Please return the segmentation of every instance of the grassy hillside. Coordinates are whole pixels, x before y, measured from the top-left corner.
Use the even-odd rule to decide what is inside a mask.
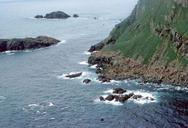
[[[172,65],[170,66],[183,67],[181,66],[187,67],[188,61],[187,50],[188,52],[188,45],[187,41],[188,33],[188,8],[179,4],[173,0],[139,0],[139,1],[135,8],[130,16],[121,23],[117,25],[111,33],[111,37],[116,41],[109,45],[104,49],[120,51],[120,52],[127,57],[133,58],[145,64],[161,64],[167,66]],[[183,38],[178,42],[179,38],[176,37],[178,35]],[[181,45],[176,46],[179,42]],[[177,34],[175,37],[173,34],[173,33]]]

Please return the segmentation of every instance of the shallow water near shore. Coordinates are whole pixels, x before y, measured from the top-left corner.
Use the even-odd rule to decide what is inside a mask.
[[[105,2],[108,0],[101,0],[95,3],[94,1],[79,0],[79,4],[74,4],[74,0],[57,1],[47,0],[47,3],[41,0],[37,1],[23,1],[16,0],[7,2],[0,2],[0,12],[6,12],[1,14],[0,26],[1,24],[0,38],[31,37],[41,35],[48,35],[60,39],[63,43],[50,47],[32,51],[10,52],[1,53],[0,58],[0,128],[115,128],[163,128],[184,128],[188,127],[188,88],[176,87],[169,85],[158,85],[148,84],[142,85],[136,80],[114,81],[110,83],[101,84],[97,79],[95,72],[95,66],[89,67],[87,64],[88,52],[86,52],[89,47],[105,38],[116,24],[129,15],[135,4],[128,4],[131,0],[118,0],[110,2]],[[155,100],[151,102],[143,100],[130,100],[124,103],[112,102],[99,102],[99,96],[107,95],[112,93],[112,88],[121,87],[135,93],[153,97]],[[37,14],[42,14],[55,10],[62,10],[71,14],[77,13],[81,16],[76,19],[72,18],[65,20],[38,20],[30,18]],[[64,75],[72,72],[83,72],[83,76],[73,79],[65,79]],[[86,85],[81,82],[87,78],[92,79],[91,83]]]

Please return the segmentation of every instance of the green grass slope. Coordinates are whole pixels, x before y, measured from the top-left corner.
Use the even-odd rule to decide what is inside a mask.
[[[116,40],[116,42],[108,46],[104,49],[119,51],[127,57],[133,58],[145,64],[161,64],[166,66],[170,65],[178,67],[183,67],[181,66],[187,67],[188,59],[187,55],[183,54],[177,50],[173,43],[168,35],[162,37],[154,31],[158,28],[162,29],[165,28],[170,28],[179,33],[184,37],[188,37],[188,7],[184,7],[173,0],[139,0],[139,1],[135,8],[130,16],[121,23],[117,25],[111,33],[111,37]]]

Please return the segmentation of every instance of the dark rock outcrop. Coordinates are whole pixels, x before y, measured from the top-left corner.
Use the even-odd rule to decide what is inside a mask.
[[[80,16],[78,14],[74,14],[73,16],[74,18],[78,18]]]
[[[41,47],[46,47],[59,43],[57,42],[61,42],[58,40],[50,37],[44,36],[38,36],[40,37],[32,38],[23,38],[7,39],[0,39],[0,52],[8,51],[17,50],[15,51],[21,50],[34,49],[43,48]]]
[[[43,15],[36,15],[35,18],[44,18]]]
[[[122,94],[126,92],[127,91],[121,88],[115,88],[114,90],[113,88],[113,93],[118,94]]]
[[[40,18],[53,19],[66,19],[70,17],[71,17],[71,16],[61,11],[57,11],[49,13],[44,16],[40,15],[35,16],[35,18]]]
[[[101,96],[99,97],[100,101],[105,101],[104,97]]]
[[[131,93],[127,95],[109,95],[105,98],[104,98],[101,96],[99,97],[100,101],[113,101],[113,100],[123,103],[133,96],[135,95],[132,93]]]
[[[142,98],[142,95],[135,95],[131,98],[135,99],[139,99]]]
[[[82,83],[88,84],[92,81],[90,79],[86,79],[82,81],[84,82]]]
[[[80,73],[75,73],[64,76],[68,78],[73,78],[80,77],[82,74],[82,72],[78,72]]]
[[[113,95],[108,95],[105,99],[105,100],[110,101],[114,100],[115,96]]]
[[[102,49],[105,45],[104,43],[100,43],[96,44],[90,47],[91,48],[87,51],[91,52],[98,51]]]

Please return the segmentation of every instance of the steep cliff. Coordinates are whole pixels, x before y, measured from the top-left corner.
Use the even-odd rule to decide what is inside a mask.
[[[167,83],[184,84],[188,84],[188,23],[188,0],[139,0],[133,11],[129,17],[115,27],[110,34],[108,38],[98,44],[91,47],[90,51],[100,50],[100,53],[95,53],[89,58],[99,59],[98,55],[105,57],[107,52],[113,52],[113,55],[109,57],[116,61],[114,61],[105,66],[102,62],[98,63],[103,66],[106,71],[101,73],[107,77],[108,77],[113,79],[119,77],[122,79],[132,76],[135,77],[139,76],[144,77],[144,79],[152,79],[159,81],[163,81]],[[117,53],[121,56],[118,60],[114,58],[114,52],[117,57]],[[128,69],[125,71],[122,69],[124,68]],[[127,64],[128,68],[124,66]],[[108,75],[111,73],[112,77]],[[110,66],[110,68],[106,68]]]
[[[188,24],[187,26],[188,20],[188,0],[139,0],[139,1],[135,8],[130,16],[121,23],[117,25],[111,33],[108,39],[105,43],[107,44],[103,50],[112,50],[119,51],[127,57],[135,59],[144,64],[157,65],[171,66],[178,67],[176,66],[182,67],[186,67],[188,63]]]

